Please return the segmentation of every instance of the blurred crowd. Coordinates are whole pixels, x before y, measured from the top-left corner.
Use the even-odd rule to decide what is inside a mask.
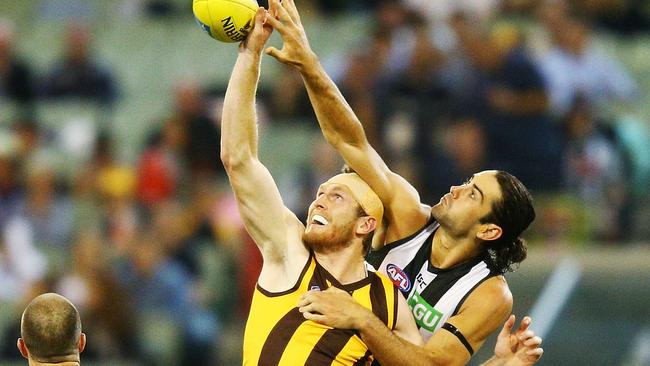
[[[0,122],[0,306],[11,305],[19,309],[38,293],[56,290],[78,306],[89,340],[84,360],[126,359],[143,364],[214,365],[228,351],[222,335],[229,326],[243,323],[261,263],[260,255],[243,228],[219,158],[219,114],[213,113],[226,85],[204,85],[181,79],[173,89],[169,112],[147,138],[134,161],[122,161],[112,129],[99,125],[87,139],[91,152],[70,168],[56,155],[64,141],[59,132],[41,124],[34,106],[45,101],[81,100],[92,103],[107,115],[122,96],[114,71],[92,52],[92,30],[80,24],[70,24],[60,58],[44,75],[36,75],[29,62],[14,50],[15,35],[10,22],[0,22],[0,109],[6,100],[18,106],[15,118]],[[647,195],[647,177],[638,161],[648,152],[629,142],[630,122],[612,111],[612,106],[638,103],[645,95],[615,54],[600,48],[594,39],[599,32],[648,35],[648,19],[643,19],[643,1],[532,0],[364,1],[322,0],[303,4],[320,16],[371,13],[372,23],[361,44],[321,59],[361,120],[370,139],[391,168],[415,184],[425,202],[435,203],[453,185],[484,169],[506,169],[521,179],[540,200],[538,232],[545,236],[562,235],[567,222],[583,211],[589,227],[582,240],[621,242],[630,241],[637,202]],[[275,120],[311,126],[315,137],[310,161],[294,171],[286,203],[302,217],[318,185],[341,168],[342,162],[319,136],[318,127],[300,78],[293,70],[283,68],[273,83],[261,88],[258,99],[263,123],[272,127]],[[20,331],[17,315],[3,331],[0,359],[20,358],[12,343]],[[169,1],[141,2],[152,17],[185,12]],[[648,116],[634,130],[637,137],[647,133]],[[567,213],[557,207],[572,207],[581,207]]]

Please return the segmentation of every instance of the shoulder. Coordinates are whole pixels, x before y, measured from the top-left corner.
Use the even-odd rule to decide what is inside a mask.
[[[496,276],[488,279],[479,285],[469,296],[460,309],[457,315],[450,318],[448,322],[457,327],[467,339],[475,352],[481,347],[489,335],[498,329],[508,317],[512,309],[512,295],[503,276]]]
[[[508,315],[512,309],[513,297],[506,280],[501,274],[487,279],[483,282],[470,294],[465,302],[461,307],[459,314],[469,310],[473,313],[483,314],[483,316],[494,316],[498,317]]]

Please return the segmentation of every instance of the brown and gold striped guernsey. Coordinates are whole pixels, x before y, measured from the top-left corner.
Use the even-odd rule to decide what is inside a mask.
[[[312,253],[294,287],[284,292],[272,293],[265,290],[258,285],[255,290],[244,336],[243,364],[247,366],[257,365],[270,366],[292,366],[307,365],[311,366],[332,365],[370,365],[374,359],[356,331],[348,330],[334,329],[305,319],[296,307],[300,295],[311,289],[323,290],[331,286],[343,289],[352,295],[355,300],[373,311],[390,329],[394,328],[397,311],[397,289],[388,278],[371,271],[367,277],[355,283],[342,285],[318,263]]]

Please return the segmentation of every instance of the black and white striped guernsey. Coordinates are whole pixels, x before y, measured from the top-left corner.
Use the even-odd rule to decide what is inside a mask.
[[[427,341],[449,318],[457,313],[467,296],[483,281],[499,274],[490,270],[483,258],[477,258],[448,269],[438,269],[430,263],[433,235],[439,226],[437,222],[432,219],[420,230],[408,237],[386,245],[381,249],[369,253],[366,258],[367,262],[380,272],[386,274],[404,294],[411,309],[424,340]]]

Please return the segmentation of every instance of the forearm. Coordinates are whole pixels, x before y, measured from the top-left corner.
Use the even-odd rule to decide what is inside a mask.
[[[357,146],[367,141],[363,127],[352,109],[335,84],[327,74],[318,60],[314,60],[309,65],[305,65],[300,71],[308,93],[311,102],[321,128],[325,137],[329,143],[336,147],[339,143],[344,143]]]
[[[255,108],[255,97],[260,71],[261,55],[244,50],[240,52],[232,72],[224,100],[221,130],[222,137],[221,142],[221,157],[227,169],[252,157],[257,157],[258,141]]]
[[[377,360],[384,366],[424,366],[447,365],[450,360],[445,359],[443,355],[437,355],[433,352],[425,348],[413,344],[402,339],[389,330],[379,319],[373,316],[368,318],[360,330],[361,337]]]

